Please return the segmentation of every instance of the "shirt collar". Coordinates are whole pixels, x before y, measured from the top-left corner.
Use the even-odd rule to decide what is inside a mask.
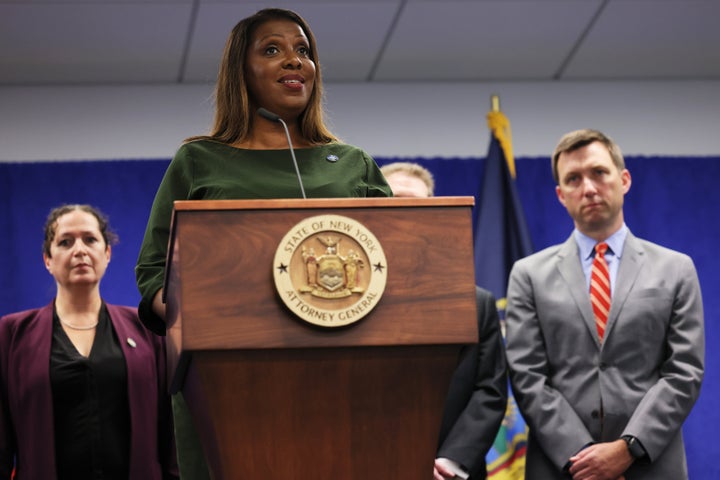
[[[608,244],[610,253],[619,259],[622,257],[626,236],[627,238],[628,229],[624,222],[620,228],[604,241]],[[581,259],[587,259],[592,257],[594,248],[598,242],[577,230],[576,228],[573,233],[573,234],[579,249]]]

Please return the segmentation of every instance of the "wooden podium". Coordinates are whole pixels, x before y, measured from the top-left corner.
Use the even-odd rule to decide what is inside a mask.
[[[471,219],[472,197],[438,197],[432,198],[183,201],[175,202],[165,287],[168,318],[168,360],[171,388],[184,392],[214,479],[319,480],[430,479],[445,396],[461,345],[477,341],[477,331]],[[342,215],[360,223],[374,234],[386,255],[387,282],[379,303],[362,319],[345,327],[322,328],[302,320],[282,302],[274,282],[274,256],[282,239],[300,221],[321,214]]]

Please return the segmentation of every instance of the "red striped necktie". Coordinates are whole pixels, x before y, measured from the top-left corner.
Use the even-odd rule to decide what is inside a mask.
[[[604,256],[608,248],[608,244],[603,242],[595,245],[595,256],[592,265],[591,271],[590,296],[596,325],[600,342],[602,343],[609,313],[611,296],[609,268]]]

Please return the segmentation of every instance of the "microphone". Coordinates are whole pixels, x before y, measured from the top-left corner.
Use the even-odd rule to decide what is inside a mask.
[[[294,166],[298,180],[303,200],[307,198],[305,192],[297,161],[296,158],[288,128],[286,124],[280,116],[261,107],[257,111],[257,113],[266,119],[272,122],[279,123],[283,126],[286,135]]]

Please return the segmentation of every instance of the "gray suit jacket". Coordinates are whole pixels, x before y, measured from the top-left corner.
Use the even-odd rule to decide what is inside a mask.
[[[623,435],[633,435],[639,439],[649,456],[649,462],[635,462],[626,473],[626,479],[687,479],[687,471],[681,426],[698,397],[704,370],[704,337],[703,312],[699,282],[692,260],[687,256],[637,238],[628,233],[619,268],[603,345],[598,340],[592,310],[575,240],[572,236],[564,243],[544,250],[517,262],[511,272],[506,313],[507,339],[506,353],[515,397],[530,428],[526,467],[526,479],[566,478],[561,470],[571,456],[590,443],[616,440]]]

